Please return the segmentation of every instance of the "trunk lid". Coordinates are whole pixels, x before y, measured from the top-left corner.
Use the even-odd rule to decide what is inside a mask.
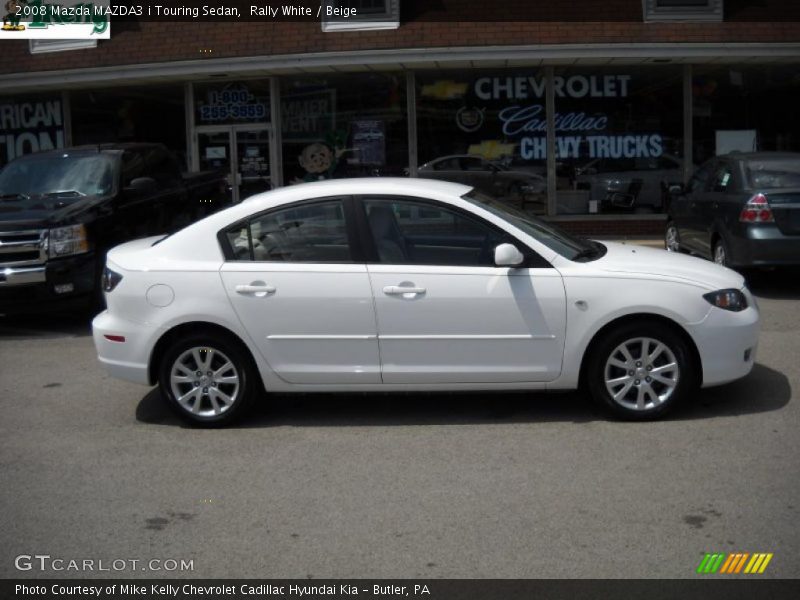
[[[771,208],[776,225],[783,234],[788,235],[800,235],[800,189],[780,189],[778,190],[771,190],[764,193]]]

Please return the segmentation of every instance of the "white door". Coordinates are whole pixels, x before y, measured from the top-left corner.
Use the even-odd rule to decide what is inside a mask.
[[[560,274],[554,269],[544,265],[513,269],[493,267],[493,248],[500,243],[510,240],[523,250],[519,241],[513,240],[484,222],[442,206],[413,200],[363,197],[363,202],[379,263],[367,265],[375,300],[383,383],[480,383],[541,382],[553,380],[561,373],[566,321],[565,293]]]
[[[221,270],[221,276],[231,302],[244,327],[274,372],[286,382],[302,384],[352,384],[381,383],[376,324],[369,278],[365,265],[353,262],[343,202],[337,199],[279,208],[252,219],[248,227],[228,232],[227,239],[237,260],[227,261]]]

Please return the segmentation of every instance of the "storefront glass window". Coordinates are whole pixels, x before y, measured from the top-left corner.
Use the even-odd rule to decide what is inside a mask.
[[[669,184],[682,182],[683,115],[682,72],[680,67],[665,66],[635,67],[620,66],[601,68],[576,67],[556,69],[554,80],[555,108],[557,193],[557,214],[643,214],[664,212]],[[544,146],[544,138],[539,136],[534,143]]]
[[[404,73],[390,74],[369,73],[334,76],[321,76],[287,79],[281,80],[281,129],[284,181],[288,184],[332,178],[371,176],[402,176],[408,172],[408,130]]]
[[[418,72],[416,77],[418,160],[418,176],[423,177],[465,183],[492,197],[498,198],[531,212],[544,213],[546,206],[546,151],[542,144],[546,131],[544,71],[533,68],[529,70],[470,70]]]
[[[166,86],[145,86],[71,92],[72,136],[74,145],[125,142],[146,142],[163,143],[177,156],[181,165],[186,168],[186,143],[184,90],[182,85]]]
[[[269,80],[254,80],[222,84],[214,83],[194,83],[195,122],[196,126],[213,125],[222,125],[252,123],[265,123],[270,121]]]
[[[695,162],[701,163],[713,156],[733,151],[800,151],[800,114],[797,109],[797,100],[800,95],[800,71],[796,65],[753,65],[747,66],[727,65],[722,67],[694,66],[693,71],[692,93],[693,99],[693,149]]]
[[[16,157],[34,152],[64,147],[65,139],[63,107],[60,94],[32,95],[9,96],[0,98],[0,167]]]

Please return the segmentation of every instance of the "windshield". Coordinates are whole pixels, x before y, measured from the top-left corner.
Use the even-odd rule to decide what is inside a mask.
[[[590,253],[596,249],[595,245],[587,240],[572,235],[537,218],[522,212],[500,201],[473,189],[462,198],[490,212],[508,222],[567,259],[573,260],[582,255]]]
[[[759,189],[795,188],[800,186],[800,157],[794,158],[749,161],[746,165],[747,173],[751,188]]]
[[[39,199],[45,195],[67,201],[85,196],[100,196],[110,194],[113,189],[113,164],[111,158],[102,154],[74,156],[50,155],[38,157],[34,156],[15,161],[7,165],[0,173],[0,196],[4,201],[13,200]]]

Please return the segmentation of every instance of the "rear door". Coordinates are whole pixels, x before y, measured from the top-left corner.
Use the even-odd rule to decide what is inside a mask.
[[[272,209],[234,227],[225,233],[228,259],[221,268],[221,276],[228,296],[242,324],[274,372],[285,381],[298,384],[368,384],[381,383],[376,324],[369,278],[349,216],[351,200],[347,198],[327,198]]]
[[[676,220],[682,245],[686,248],[704,255],[708,255],[707,243],[704,243],[705,233],[708,229],[707,214],[704,210],[705,195],[711,178],[717,164],[717,160],[711,160],[697,169],[689,181],[685,194],[680,199],[681,205],[679,211],[680,217]]]

